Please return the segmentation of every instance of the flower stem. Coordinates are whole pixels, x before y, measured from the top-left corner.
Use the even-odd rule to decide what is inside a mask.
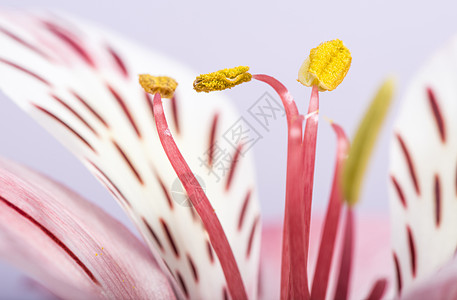
[[[160,94],[156,93],[153,100],[153,107],[154,117],[159,137],[163,148],[172,166],[185,189],[193,206],[199,215],[208,234],[212,246],[218,257],[226,279],[228,289],[232,299],[248,299],[239,269],[225,233],[209,201],[200,185],[179,150],[171,134],[165,117]]]
[[[333,180],[331,193],[324,224],[314,276],[312,284],[311,295],[311,299],[325,299],[327,290],[330,272],[330,269],[335,248],[335,244],[341,212],[342,210],[343,198],[341,186],[341,176],[343,164],[345,162],[349,148],[349,141],[343,130],[339,125],[332,123],[332,127],[337,135],[337,154]]]

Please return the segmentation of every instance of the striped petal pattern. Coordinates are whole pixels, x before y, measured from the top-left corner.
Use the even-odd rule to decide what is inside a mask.
[[[8,13],[0,14],[0,86],[4,92],[70,149],[108,189],[138,227],[154,254],[161,257],[160,262],[163,268],[167,267],[184,295],[191,298],[225,298],[227,293],[223,273],[199,218],[188,204],[175,174],[168,161],[158,138],[151,110],[151,98],[144,93],[138,83],[138,74],[143,73],[173,76],[179,84],[174,98],[164,102],[166,115],[177,144],[191,168],[202,182],[230,242],[250,298],[256,299],[260,240],[259,208],[250,153],[240,155],[240,145],[222,137],[239,118],[227,100],[221,95],[198,95],[192,91],[193,74],[181,66],[162,56],[142,49],[108,32],[69,17],[46,14]]]
[[[174,293],[167,279],[144,244],[139,241],[128,229],[99,208],[82,198],[72,191],[39,174],[0,158],[0,257],[25,271],[60,298],[67,299],[174,299]]]
[[[453,38],[450,43],[436,53],[417,74],[410,84],[402,103],[401,111],[397,119],[391,144],[390,179],[393,249],[393,259],[396,269],[398,291],[410,289],[416,281],[424,278],[434,272],[453,257],[457,247],[457,120],[454,116],[457,111],[457,59],[457,39]]]

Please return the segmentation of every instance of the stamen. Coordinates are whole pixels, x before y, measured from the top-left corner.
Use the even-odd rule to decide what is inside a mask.
[[[153,101],[153,110],[157,131],[163,148],[174,170],[185,189],[195,210],[199,215],[208,234],[212,246],[218,258],[225,276],[229,292],[233,299],[247,299],[247,296],[240,272],[230,245],[219,220],[214,212],[214,210],[205,193],[195,177],[176,144],[170,132],[165,116],[160,93],[155,93]]]
[[[248,73],[249,67],[245,66],[239,66],[234,68],[219,70],[219,71],[207,74],[203,74],[197,77],[193,84],[194,89],[198,92],[204,92],[219,91],[231,88],[242,83],[251,81],[252,75]]]
[[[341,40],[338,39],[322,43],[317,47],[311,50],[308,58],[304,62],[300,68],[298,76],[298,81],[306,86],[318,86],[320,92],[333,90],[342,82],[350,67],[352,58],[349,50],[345,46]]]
[[[145,91],[149,93],[155,95],[153,94],[159,93],[164,98],[172,98],[177,87],[178,83],[172,78],[165,76],[154,76],[147,74],[140,74],[139,77],[139,82]]]
[[[377,138],[380,132],[381,126],[386,117],[388,111],[393,98],[394,86],[394,81],[391,79],[385,81],[378,91],[363,119],[358,129],[349,152],[349,156],[343,171],[343,176],[342,185],[345,198],[349,205],[354,205],[358,200],[364,175]]]

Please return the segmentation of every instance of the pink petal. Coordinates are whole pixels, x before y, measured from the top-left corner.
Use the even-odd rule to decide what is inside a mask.
[[[165,299],[174,298],[174,294],[168,282],[146,247],[121,224],[99,208],[85,200],[72,191],[41,175],[11,162],[1,159],[0,165],[0,257],[23,270],[58,296],[64,298],[104,298],[141,299],[150,298]]]
[[[412,80],[402,101],[402,107],[396,121],[391,143],[390,170],[390,203],[392,215],[392,233],[393,249],[398,275],[397,289],[400,293],[400,281],[402,284],[402,293],[407,291],[416,280],[427,278],[452,258],[457,247],[457,172],[457,120],[454,115],[457,110],[457,91],[455,83],[457,79],[457,68],[452,62],[457,58],[457,39],[454,38],[425,64]]]
[[[359,213],[355,221],[355,234],[356,238],[354,250],[354,257],[351,284],[349,294],[349,299],[362,299],[367,296],[374,283],[379,279],[384,278],[388,278],[388,290],[386,294],[387,299],[392,298],[395,277],[393,271],[393,263],[391,259],[389,219],[385,216],[372,214],[363,214]],[[262,242],[260,285],[260,293],[261,299],[278,299],[280,292],[280,267],[282,226],[276,223],[267,223],[264,227]],[[317,213],[313,215],[311,222],[309,262],[310,270],[314,270],[316,264],[320,237],[324,218],[322,214]],[[330,291],[327,295],[327,299],[334,294],[336,275],[337,270],[334,266],[331,270],[330,285]],[[338,240],[336,250],[337,254],[341,246],[341,240]]]
[[[260,231],[251,232],[259,213],[252,154],[243,152],[235,167],[231,168],[237,147],[225,139],[224,134],[239,123],[239,115],[221,94],[208,96],[195,93],[192,88],[195,73],[158,54],[147,51],[113,34],[70,17],[6,12],[1,15],[0,26],[10,34],[0,33],[0,85],[4,92],[35,118],[73,152],[109,190],[135,223],[153,252],[165,261],[176,280],[178,289],[187,290],[191,298],[223,299],[226,283],[218,258],[213,256],[207,235],[200,221],[186,201],[182,206],[179,182],[163,150],[156,132],[149,99],[139,86],[137,75],[143,73],[173,76],[179,83],[175,99],[164,104],[164,110],[177,144],[191,168],[205,184],[207,196],[216,210],[233,251],[250,299],[256,298],[260,239]],[[210,165],[208,157],[214,147],[219,151]],[[245,206],[247,195],[249,200]],[[217,114],[216,126],[214,120]]]
[[[421,279],[414,282],[409,289],[402,294],[402,299],[439,299],[444,300],[449,299],[449,300],[457,298],[457,259],[454,257],[436,272],[424,277]]]

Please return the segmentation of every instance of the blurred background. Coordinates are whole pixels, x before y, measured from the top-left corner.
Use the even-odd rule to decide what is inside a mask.
[[[388,199],[387,188],[389,143],[393,122],[406,86],[413,75],[427,59],[457,31],[455,16],[457,5],[454,1],[404,1],[386,0],[364,1],[360,0],[332,1],[223,1],[173,1],[131,0],[127,1],[97,0],[64,1],[60,0],[0,0],[1,8],[60,10],[91,21],[117,32],[144,46],[165,54],[194,69],[196,74],[205,73],[228,67],[248,65],[253,73],[265,73],[276,77],[289,88],[301,110],[305,112],[311,90],[296,82],[298,69],[310,50],[321,42],[337,38],[342,39],[353,54],[352,67],[343,83],[334,91],[321,94],[320,114],[329,117],[344,127],[351,138],[372,96],[384,78],[394,74],[398,81],[395,103],[377,146],[366,177],[359,212],[369,214],[380,214],[388,212]],[[104,208],[132,228],[125,215],[110,196],[73,156],[0,92],[0,155],[16,160],[41,171],[61,181]],[[285,166],[286,156],[286,119],[279,117],[266,129],[256,124],[262,137],[254,147],[261,202],[265,220],[281,220],[284,207]],[[314,205],[315,211],[322,211],[327,201],[332,177],[335,152],[335,137],[327,122],[320,122],[315,179]],[[22,275],[5,264],[0,264],[0,289],[2,297],[9,299],[38,298],[33,288],[17,288],[24,283]],[[263,84],[250,84],[227,92],[243,116],[250,118],[248,109],[268,91],[278,102],[280,100]]]

